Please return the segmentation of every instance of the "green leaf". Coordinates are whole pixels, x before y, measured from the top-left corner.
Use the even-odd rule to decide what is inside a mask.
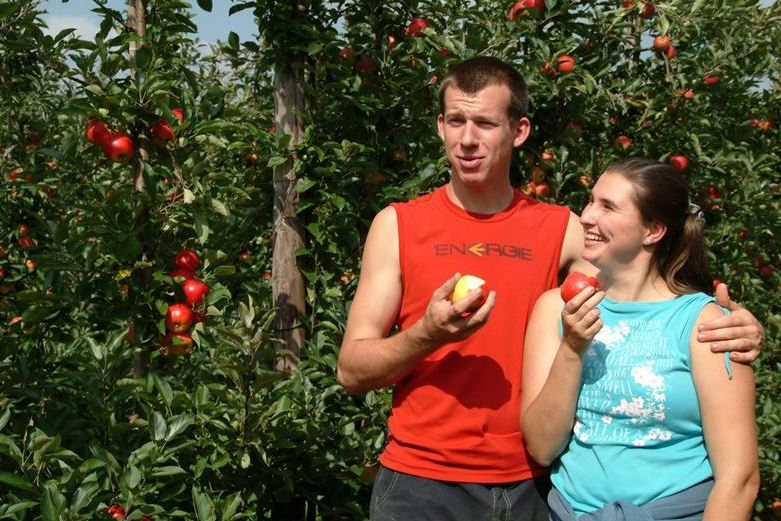
[[[160,377],[155,373],[150,373],[149,377],[153,379],[154,386],[162,396],[164,401],[169,408],[173,399],[173,391],[169,383],[164,379]]]
[[[8,472],[0,472],[0,482],[8,486],[31,492],[36,490],[36,487],[31,483],[24,477],[17,474],[12,473]]]
[[[164,439],[166,435],[167,429],[165,418],[158,412],[154,412],[153,417],[153,439],[156,441],[160,441]]]
[[[213,501],[205,494],[193,486],[192,492],[193,502],[195,509],[196,516],[199,521],[216,521],[216,515]]]
[[[0,454],[5,453],[18,463],[21,463],[23,456],[21,451],[12,438],[4,434],[0,434]]]
[[[222,508],[221,517],[221,521],[230,521],[236,513],[241,505],[242,501],[241,495],[238,491],[227,498],[223,501]]]
[[[178,466],[163,466],[161,467],[157,467],[152,470],[151,475],[153,477],[164,477],[189,474],[186,470]]]
[[[281,165],[288,161],[288,157],[286,156],[272,155],[267,162],[266,166],[269,167],[275,167],[279,165]]]
[[[204,214],[198,213],[195,217],[195,221],[194,226],[197,237],[200,244],[206,244],[207,241],[211,232],[211,229],[208,224],[208,220]]]
[[[213,5],[212,4],[212,0],[197,0],[198,5],[204,10],[211,13]]]
[[[215,198],[212,198],[211,201],[212,208],[218,213],[224,216],[228,216],[229,214],[228,210],[222,202]]]
[[[194,422],[194,418],[188,414],[182,414],[169,419],[169,423],[168,430],[165,437],[166,442],[169,441],[182,432],[183,432]]]
[[[249,303],[248,305],[243,302],[239,302],[239,306],[238,310],[239,316],[243,323],[246,328],[250,328],[254,319],[255,315],[254,309],[251,297],[248,297]]]
[[[147,46],[142,46],[135,51],[134,57],[137,67],[143,69],[147,68],[152,58],[153,54],[151,48]]]
[[[121,482],[124,487],[130,490],[136,489],[141,481],[142,477],[141,473],[138,468],[133,465],[130,465],[126,467],[121,479]]]
[[[86,479],[77,490],[70,505],[71,511],[78,512],[83,509],[86,509],[100,490],[100,486],[95,480],[87,482]]]
[[[41,498],[41,516],[46,521],[59,521],[66,508],[66,498],[57,488],[55,482],[51,482],[44,485],[44,491]]]
[[[232,31],[229,33],[228,40],[228,44],[234,51],[238,51],[239,49],[240,40],[238,34]]]
[[[317,180],[313,179],[303,178],[298,178],[296,185],[296,189],[298,193],[303,193],[310,189],[318,184]]]
[[[104,355],[103,351],[105,347],[98,343],[95,339],[91,337],[87,337],[86,340],[89,347],[92,353],[96,360],[102,360]]]

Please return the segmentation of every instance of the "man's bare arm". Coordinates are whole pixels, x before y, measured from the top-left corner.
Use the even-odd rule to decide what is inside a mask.
[[[381,211],[375,218],[367,237],[357,291],[349,312],[346,329],[337,364],[337,379],[349,393],[357,393],[392,385],[408,374],[424,358],[443,344],[464,338],[480,328],[487,320],[496,298],[493,292],[478,310],[466,316],[461,314],[481,297],[477,290],[454,306],[448,298],[458,278],[456,274],[435,290],[424,315],[409,328],[395,335],[388,336],[398,314],[402,298],[402,287],[399,257],[399,243],[396,212],[390,207]]]

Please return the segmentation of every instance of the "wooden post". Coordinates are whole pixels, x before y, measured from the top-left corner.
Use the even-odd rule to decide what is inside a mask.
[[[149,154],[148,143],[146,139],[133,136],[136,144],[136,154],[132,161],[134,190],[139,194],[145,190],[143,171],[144,162],[148,160]],[[144,0],[127,0],[127,27],[142,38],[146,32],[146,13]],[[139,347],[137,339],[133,342],[134,348],[133,374],[135,378],[141,378],[146,375],[149,359],[148,351]],[[143,41],[139,40],[129,43],[129,51],[131,67],[129,72],[133,79],[136,73],[133,58],[137,50],[143,45]],[[142,286],[146,286],[151,275],[150,270],[146,269],[139,273],[135,273],[134,277]],[[148,215],[148,207],[141,212],[142,220]],[[146,257],[146,250],[142,253]]]
[[[297,175],[292,158],[274,168],[273,178],[274,194],[273,220],[274,224],[274,238],[272,276],[272,290],[276,314],[275,325],[278,348],[283,351],[277,361],[277,369],[289,373],[296,372],[301,349],[305,340],[305,330],[302,323],[305,312],[305,289],[303,276],[298,268],[295,251],[304,246],[304,227],[296,214],[298,195],[296,188]],[[291,135],[290,148],[300,144],[303,136],[303,123],[299,115],[304,110],[304,98],[301,69],[285,60],[280,60],[275,67],[274,89],[276,133]]]

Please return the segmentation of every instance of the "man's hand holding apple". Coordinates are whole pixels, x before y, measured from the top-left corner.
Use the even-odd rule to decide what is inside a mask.
[[[487,296],[483,294],[483,289],[472,289],[463,298],[451,300],[452,294],[461,276],[458,272],[433,292],[425,313],[418,323],[421,335],[432,348],[432,350],[444,344],[464,339],[472,334],[484,325],[487,321],[495,303],[496,293],[487,289]]]

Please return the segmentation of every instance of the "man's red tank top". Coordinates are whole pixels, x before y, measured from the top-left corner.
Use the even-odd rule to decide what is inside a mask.
[[[397,326],[404,331],[423,315],[433,292],[456,272],[482,277],[496,293],[496,303],[487,323],[466,340],[444,345],[427,357],[408,375],[395,386],[389,423],[389,441],[379,461],[388,468],[423,477],[454,482],[506,483],[546,474],[547,470],[534,462],[525,450],[519,423],[520,385],[525,328],[535,301],[544,291],[557,286],[557,276],[562,245],[569,217],[568,208],[538,202],[517,190],[512,203],[505,211],[490,215],[469,213],[455,205],[448,197],[445,186],[434,192],[405,203],[393,203],[398,218],[399,248],[403,295]]]

